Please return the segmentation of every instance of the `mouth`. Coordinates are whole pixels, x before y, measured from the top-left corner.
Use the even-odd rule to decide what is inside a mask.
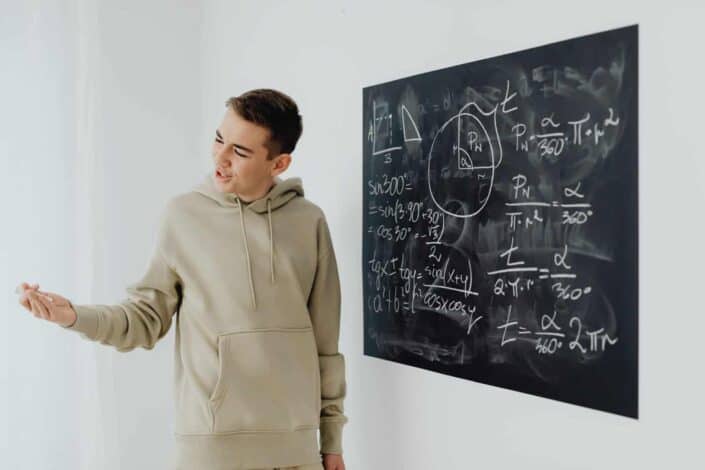
[[[225,174],[218,168],[216,168],[215,173],[216,178],[220,181],[225,181],[229,180],[232,176],[232,175]]]

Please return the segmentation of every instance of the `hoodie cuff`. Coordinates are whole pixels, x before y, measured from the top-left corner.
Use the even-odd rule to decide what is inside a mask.
[[[60,325],[63,328],[79,332],[84,334],[89,338],[94,340],[97,336],[99,319],[99,312],[93,308],[88,306],[74,305],[70,303],[77,316],[76,320],[73,324],[68,326]]]
[[[335,421],[322,421],[320,424],[320,445],[322,454],[342,454],[342,432],[345,422]]]

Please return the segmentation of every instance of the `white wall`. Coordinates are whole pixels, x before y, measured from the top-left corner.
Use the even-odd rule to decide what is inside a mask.
[[[13,289],[23,281],[38,282],[44,289],[62,294],[77,303],[115,303],[125,297],[125,286],[142,276],[156,237],[157,218],[166,199],[198,179],[199,159],[209,150],[197,146],[200,88],[197,63],[200,49],[200,5],[190,1],[142,1],[45,0],[33,2],[3,2],[0,18],[0,141],[3,229],[0,235],[3,303],[0,408],[0,469],[173,469],[173,330],[151,351],[138,349],[128,354],[86,340],[31,315],[18,304]]]
[[[347,467],[352,470],[404,469],[409,470],[487,468],[557,469],[678,468],[700,462],[705,389],[700,336],[705,326],[699,294],[703,256],[697,249],[705,224],[701,215],[705,206],[705,163],[695,156],[699,153],[704,66],[697,44],[704,42],[703,9],[677,8],[676,3],[613,2],[565,3],[542,1],[418,1],[390,2],[359,0],[315,2],[208,2],[204,17],[204,47],[201,66],[204,91],[202,133],[204,145],[212,132],[211,116],[220,110],[222,97],[255,87],[271,86],[290,93],[300,104],[305,128],[290,173],[302,176],[307,195],[323,207],[330,221],[343,282],[343,315],[341,347],[347,358],[348,394],[344,448]],[[634,23],[640,24],[640,417],[638,421],[364,356],[362,352],[361,213],[362,188],[361,87],[388,80]]]
[[[89,356],[84,362],[75,343],[57,334],[53,325],[40,322],[26,312],[33,321],[22,315],[13,290],[22,281],[35,282],[63,291],[76,289],[74,273],[87,272],[85,258],[76,258],[78,248],[74,238],[82,239],[72,201],[76,179],[72,173],[68,156],[76,152],[74,137],[79,128],[75,123],[80,112],[74,100],[74,86],[79,60],[77,52],[69,47],[66,53],[61,52],[72,40],[72,30],[77,27],[74,12],[57,5],[45,5],[43,12],[35,11],[28,5],[17,4],[3,11],[0,21],[0,65],[2,72],[0,79],[0,156],[3,170],[0,174],[1,203],[3,218],[0,255],[3,311],[0,333],[2,338],[0,392],[3,406],[0,411],[0,468],[51,468],[52,463],[63,469],[80,458],[71,437],[78,435],[82,426],[88,431],[96,431],[77,414],[77,382],[95,377],[95,369]],[[84,402],[85,410],[96,410],[96,403],[90,399]],[[86,367],[83,375],[77,368],[78,363]]]

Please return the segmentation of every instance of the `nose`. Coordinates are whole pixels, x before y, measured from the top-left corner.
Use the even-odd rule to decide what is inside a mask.
[[[215,163],[219,165],[220,166],[225,167],[225,163],[229,161],[228,160],[226,156],[227,154],[227,147],[223,145],[221,145],[219,150],[214,151],[214,157]]]

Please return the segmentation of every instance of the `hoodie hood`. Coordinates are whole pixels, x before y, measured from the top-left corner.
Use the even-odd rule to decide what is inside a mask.
[[[268,211],[268,201],[270,201],[271,210],[275,210],[289,202],[293,198],[299,196],[304,196],[304,192],[301,177],[292,177],[284,180],[278,176],[274,178],[274,184],[268,193],[256,200],[249,203],[242,202],[246,207],[257,213],[261,214]],[[239,198],[235,193],[225,193],[220,191],[216,186],[212,176],[209,172],[196,186],[193,190],[211,198],[223,206],[232,207],[237,207]]]
[[[257,215],[267,214],[270,244],[269,249],[270,261],[271,283],[274,284],[276,280],[274,269],[274,259],[275,239],[272,227],[272,212],[284,206],[294,198],[304,196],[301,177],[292,177],[284,180],[278,176],[274,178],[273,186],[264,196],[248,203],[243,201],[237,194],[221,192],[216,186],[212,176],[209,172],[202,181],[197,184],[193,190],[210,198],[223,207],[233,207],[238,209],[243,241],[243,248],[249,279],[252,309],[256,310],[257,306],[251,264],[244,214],[244,210],[250,210]]]

